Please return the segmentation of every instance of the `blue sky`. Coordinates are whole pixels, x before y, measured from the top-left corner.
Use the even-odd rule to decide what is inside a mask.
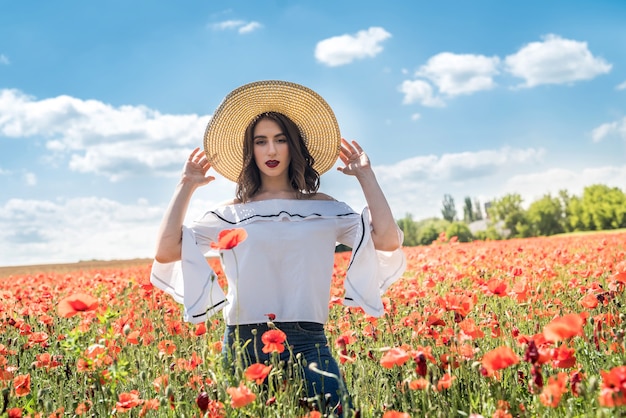
[[[0,0],[0,265],[13,265],[151,257],[157,228],[189,151],[202,144],[204,127],[226,93],[247,82],[276,78],[304,84],[320,93],[334,109],[344,138],[358,140],[368,153],[397,219],[411,213],[416,220],[439,215],[444,194],[452,194],[460,213],[465,196],[484,203],[509,193],[520,193],[526,203],[562,189],[579,195],[587,184],[601,183],[626,189],[626,1],[504,1],[196,1],[20,2]],[[332,170],[322,177],[322,190],[360,210],[365,203],[355,179]],[[188,215],[189,222],[217,203],[233,197],[234,185],[221,178],[196,193]]]

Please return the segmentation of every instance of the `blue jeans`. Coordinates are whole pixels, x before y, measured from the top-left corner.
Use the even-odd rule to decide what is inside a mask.
[[[290,356],[300,354],[304,361],[300,360],[300,375],[304,377],[308,397],[313,398],[320,394],[326,405],[319,405],[322,412],[326,406],[333,408],[340,404],[342,397],[348,396],[337,362],[332,356],[324,330],[323,324],[312,322],[277,322],[273,325],[287,335],[286,343],[290,348],[279,355],[281,363],[298,365],[298,361]],[[244,348],[243,354],[246,358],[241,360],[247,365],[254,363],[269,363],[271,355],[262,352],[263,344],[261,340],[263,333],[271,329],[267,323],[226,326],[223,344],[224,361],[228,368],[232,369],[235,363],[233,356],[233,344],[236,348],[236,332],[238,328],[239,338],[239,346]],[[319,370],[334,374],[337,378],[329,377],[312,370],[307,366],[315,362]]]

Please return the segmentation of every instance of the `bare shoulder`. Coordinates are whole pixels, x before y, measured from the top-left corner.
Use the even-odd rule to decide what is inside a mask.
[[[324,193],[318,193],[320,192],[313,194],[312,194],[310,198],[312,200],[335,201],[336,199]]]

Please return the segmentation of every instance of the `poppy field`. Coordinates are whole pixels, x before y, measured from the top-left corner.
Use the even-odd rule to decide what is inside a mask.
[[[386,314],[380,318],[368,317],[362,310],[341,306],[342,286],[350,253],[337,253],[327,335],[339,362],[353,403],[344,406],[344,416],[375,417],[626,417],[626,232],[618,232],[465,243],[447,242],[444,237],[428,246],[406,248],[407,272],[385,293]],[[0,417],[128,416],[133,417],[323,417],[300,392],[301,384],[279,361],[236,368],[234,374],[227,371],[220,355],[224,322],[219,314],[199,326],[182,322],[181,306],[149,283],[150,264],[118,268],[34,273],[0,278]],[[278,332],[263,339],[267,351],[288,349],[288,341],[282,341]],[[209,259],[221,282],[225,282],[217,259]]]

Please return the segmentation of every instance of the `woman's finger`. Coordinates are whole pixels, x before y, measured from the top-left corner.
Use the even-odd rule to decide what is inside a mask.
[[[191,152],[188,158],[188,161],[193,161],[199,149],[199,147],[197,147]]]
[[[352,143],[354,147],[357,151],[359,154],[363,153],[363,149],[361,147],[357,142],[353,140]]]

